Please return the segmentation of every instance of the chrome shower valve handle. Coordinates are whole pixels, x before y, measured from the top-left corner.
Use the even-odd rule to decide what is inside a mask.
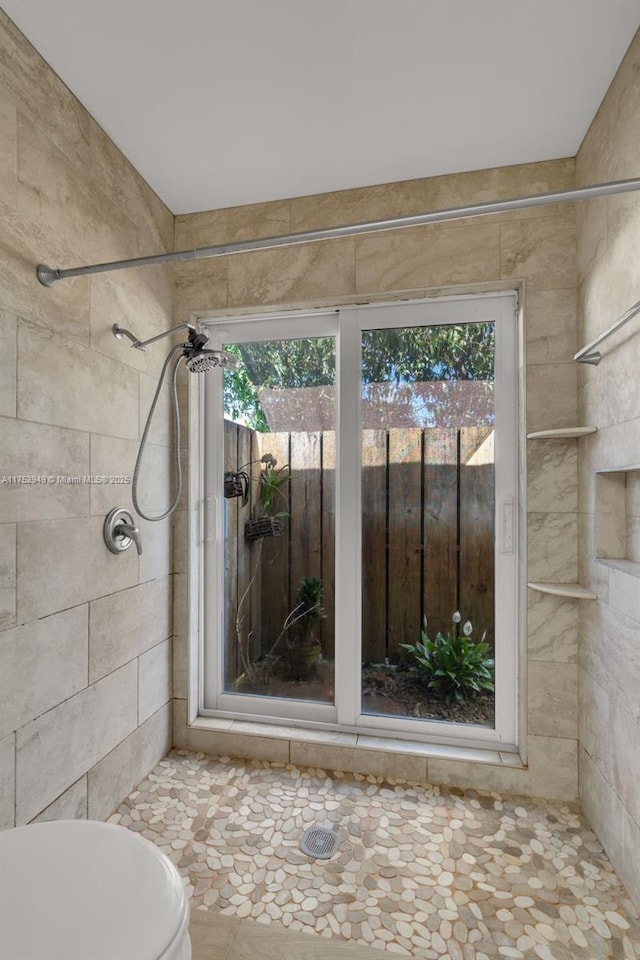
[[[134,524],[132,514],[125,508],[119,507],[110,511],[105,520],[104,529],[104,537],[106,545],[111,552],[118,554],[127,550],[135,542],[138,555],[142,555],[142,546],[139,528]]]

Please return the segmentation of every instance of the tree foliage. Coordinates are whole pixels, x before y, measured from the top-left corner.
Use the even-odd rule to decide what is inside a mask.
[[[432,326],[364,331],[362,345],[362,384],[390,383],[398,386],[417,382],[475,380],[491,381],[494,377],[494,331],[492,323],[474,323],[446,326]],[[260,387],[298,388],[334,384],[336,370],[334,337],[277,340],[255,343],[232,345],[225,348],[241,359],[239,371],[224,373],[224,415],[265,433],[269,428],[256,391]]]

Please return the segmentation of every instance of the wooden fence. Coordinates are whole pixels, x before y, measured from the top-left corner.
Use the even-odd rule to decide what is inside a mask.
[[[494,630],[494,502],[493,435],[490,426],[456,429],[400,429],[363,431],[362,523],[363,593],[363,661],[397,660],[399,643],[417,641],[425,614],[431,634],[449,627],[454,610],[472,620],[477,640],[485,629],[491,643]],[[242,671],[236,644],[236,620],[240,601],[239,629],[251,632],[254,655],[268,650],[293,606],[301,578],[318,576],[323,582],[323,604],[327,615],[322,624],[323,655],[331,657],[334,649],[335,547],[335,433],[327,432],[260,434],[225,420],[225,470],[232,471],[270,452],[281,465],[289,463],[292,478],[280,507],[290,514],[282,520],[282,535],[247,544],[244,539],[244,524],[251,514],[252,502],[242,508],[240,500],[226,500],[225,621],[229,683]],[[260,463],[249,468],[257,479]]]

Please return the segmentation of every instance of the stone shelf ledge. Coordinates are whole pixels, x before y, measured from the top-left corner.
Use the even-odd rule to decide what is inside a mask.
[[[527,434],[527,439],[556,439],[579,438],[597,432],[597,427],[593,426],[587,426],[583,427],[570,427],[532,432]]]
[[[528,587],[533,590],[539,592],[562,597],[586,600],[598,600],[597,595],[578,583],[537,582],[528,582]]]

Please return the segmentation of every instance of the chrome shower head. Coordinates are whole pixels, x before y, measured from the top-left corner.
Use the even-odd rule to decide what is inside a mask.
[[[238,367],[238,359],[233,355],[226,352],[200,348],[189,353],[189,356],[185,351],[186,361],[186,365],[189,371],[193,373],[205,373],[218,366],[224,369],[231,370],[236,370]]]
[[[184,346],[183,355],[186,359],[186,365],[190,372],[197,373],[207,372],[218,366],[224,369],[236,370],[238,366],[238,360],[234,355],[223,351],[214,350],[204,347],[210,337],[205,333],[198,333],[190,329],[188,341]]]

